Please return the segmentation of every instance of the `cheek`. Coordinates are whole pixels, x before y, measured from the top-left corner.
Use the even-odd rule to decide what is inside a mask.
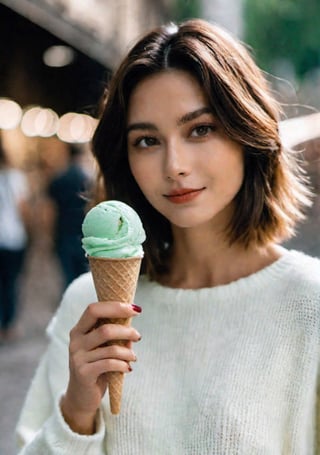
[[[157,211],[157,198],[155,198],[156,191],[155,184],[157,179],[155,175],[156,172],[152,171],[149,166],[145,166],[145,163],[130,162],[129,159],[129,165],[133,176],[137,184],[145,198]]]
[[[214,180],[219,180],[221,184],[232,185],[237,185],[243,181],[244,175],[244,162],[243,155],[242,151],[237,150],[234,152],[227,149],[225,150],[222,149],[220,154],[218,156],[214,154],[208,156],[206,160],[203,160],[203,165],[206,172],[212,173],[214,177]]]
[[[128,154],[128,161],[130,170],[135,179],[136,179],[137,169],[138,168],[136,159],[129,153]]]
[[[143,193],[145,193],[145,190],[148,180],[150,184],[150,182],[152,179],[152,175],[150,172],[150,170],[144,161],[129,156],[128,158],[129,162],[129,166],[132,174],[138,186],[139,186]]]
[[[244,164],[243,160],[235,160],[232,167],[231,168],[231,179],[232,177],[234,181],[241,184],[243,182],[244,176]]]
[[[231,157],[226,162],[222,163],[218,166],[220,179],[220,188],[223,193],[228,197],[233,198],[237,194],[241,187],[243,183],[244,177],[244,163],[242,154],[236,154]]]
[[[227,165],[228,170],[229,168],[229,178],[232,178],[234,182],[240,182],[242,183],[244,176],[244,158],[243,151],[241,150],[237,150],[236,148],[230,156]]]

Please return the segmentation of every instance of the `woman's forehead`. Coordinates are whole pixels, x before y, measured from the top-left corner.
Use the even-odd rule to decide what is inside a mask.
[[[209,104],[206,95],[197,80],[190,73],[180,70],[171,70],[152,75],[143,80],[136,86],[131,95],[128,108],[128,121],[133,119],[145,120],[145,117],[152,117],[157,115],[157,110],[161,110],[161,112],[169,112],[176,115],[180,118],[190,112],[197,111],[205,108],[209,111]]]

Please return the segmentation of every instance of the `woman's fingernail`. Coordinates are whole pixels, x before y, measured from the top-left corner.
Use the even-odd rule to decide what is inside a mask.
[[[142,308],[140,306],[133,304],[131,305],[134,311],[138,313],[141,313],[142,312]]]
[[[131,365],[128,365],[128,369],[130,373],[132,370],[132,369]]]

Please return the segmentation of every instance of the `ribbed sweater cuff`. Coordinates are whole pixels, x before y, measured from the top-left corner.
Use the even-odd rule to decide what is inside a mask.
[[[65,421],[61,412],[60,405],[61,396],[56,402],[53,415],[48,420],[45,427],[46,438],[49,444],[48,445],[56,450],[59,450],[59,455],[74,455],[75,453],[78,455],[89,454],[93,453],[98,454],[103,453],[102,448],[105,431],[105,426],[103,416],[101,410],[98,411],[96,424],[97,432],[92,435],[83,435],[73,432]]]

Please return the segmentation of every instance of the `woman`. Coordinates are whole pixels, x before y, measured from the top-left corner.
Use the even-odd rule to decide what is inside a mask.
[[[278,133],[279,107],[272,97],[262,75],[243,46],[219,28],[200,20],[192,20],[180,25],[160,28],[151,32],[133,47],[112,80],[100,121],[93,139],[93,151],[98,161],[107,198],[127,202],[140,213],[146,232],[144,273],[139,282],[134,305],[95,303],[96,298],[90,274],[83,275],[69,287],[58,312],[48,330],[51,341],[30,389],[17,429],[23,448],[21,454],[176,454],[300,454],[310,454],[316,451],[317,382],[320,324],[320,260],[283,248],[278,243],[293,235],[295,223],[303,217],[302,212],[310,197],[292,152],[282,146]],[[130,372],[137,357],[132,373],[126,376],[120,416],[111,415],[105,393],[107,388],[105,373],[111,371]],[[100,318],[137,316],[132,328],[112,324],[96,325]],[[104,342],[117,339],[128,340],[125,347],[103,347]]]

